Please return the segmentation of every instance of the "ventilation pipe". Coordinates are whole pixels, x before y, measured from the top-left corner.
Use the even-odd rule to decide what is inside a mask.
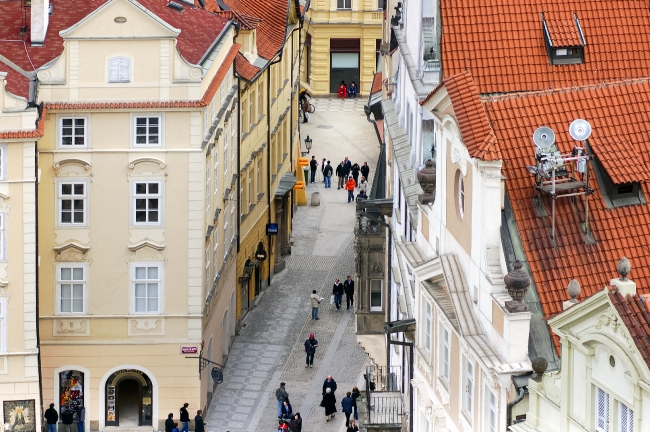
[[[49,22],[49,0],[31,0],[31,46],[42,46],[44,42]]]

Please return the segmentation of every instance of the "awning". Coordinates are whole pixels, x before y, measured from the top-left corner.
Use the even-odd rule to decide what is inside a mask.
[[[279,197],[283,196],[293,189],[294,186],[298,180],[292,172],[288,172],[283,175],[280,180],[277,188],[274,195],[275,197]]]

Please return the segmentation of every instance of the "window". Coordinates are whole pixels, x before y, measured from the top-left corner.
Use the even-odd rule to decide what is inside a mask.
[[[439,371],[439,375],[447,381],[449,381],[450,361],[450,352],[451,354],[450,345],[450,334],[448,330],[443,326],[439,323],[440,333],[440,356]]]
[[[465,196],[464,183],[463,176],[460,170],[457,169],[455,179],[456,194],[457,214],[458,218],[462,220],[464,216],[464,209],[465,201],[464,203]]]
[[[260,158],[257,163],[257,191],[258,195],[261,194],[262,190],[262,163],[261,158]]]
[[[161,182],[157,181],[151,182],[134,182],[134,194],[133,198],[134,206],[134,224],[139,225],[159,225],[161,218]]]
[[[0,180],[6,180],[7,178],[6,170],[7,164],[6,165],[7,146],[5,145],[0,145]]]
[[[7,334],[7,315],[6,313],[7,297],[2,297],[0,300],[0,352],[6,352],[7,350],[6,346]]]
[[[86,184],[83,182],[61,182],[59,185],[59,207],[60,211],[59,222],[62,225],[84,225],[86,221],[85,211],[86,207]]]
[[[229,162],[228,155],[228,151],[229,131],[230,125],[229,125],[224,132],[224,164],[224,178],[226,182],[226,187],[227,185],[227,181],[226,176],[228,172]]]
[[[248,201],[249,209],[256,201],[254,198],[253,181],[252,183],[253,172],[252,168],[249,172],[248,179]]]
[[[214,93],[213,98],[211,103],[212,113],[212,120],[214,121],[216,117],[217,111],[216,109],[217,105],[217,94],[215,91],[215,95]]]
[[[218,247],[219,249],[218,227],[214,227],[216,228],[213,231],[213,258],[214,274],[215,278],[217,277],[219,270],[219,262]]]
[[[263,102],[263,90],[264,88],[262,82],[258,87],[258,96],[257,100],[258,110],[258,115],[261,119],[264,113]]]
[[[241,113],[241,123],[242,131],[241,129],[242,134],[247,133],[249,129],[246,129],[247,121],[246,123],[246,118],[247,110],[242,108]],[[242,107],[246,107],[248,101],[243,99],[242,103]]]
[[[249,107],[250,111],[249,115],[250,129],[252,131],[253,127],[257,122],[255,118],[255,108],[254,104],[255,98],[255,93],[251,92],[250,98],[250,102]]]
[[[215,150],[214,155],[214,192],[215,198],[216,198],[219,188],[219,155],[218,150]],[[216,206],[216,202],[215,200],[215,204]]]
[[[474,376],[474,369],[472,364],[466,358],[465,363],[465,372],[463,400],[463,410],[467,415],[470,421],[472,417],[473,407]]]
[[[497,413],[496,412],[496,397],[492,391],[486,386],[485,389],[486,401],[486,405],[485,432],[496,432]]]
[[[86,147],[86,118],[61,118],[61,147]]]
[[[6,240],[7,242],[6,233],[6,213],[0,213],[0,261],[6,261]]]
[[[86,289],[85,267],[81,266],[71,266],[62,266],[58,268],[57,275],[57,280],[59,299],[59,312],[63,314],[68,313],[85,313],[84,297]]]
[[[212,251],[211,252],[210,242],[208,241],[205,248],[205,276],[206,296],[210,292],[212,279],[210,278],[211,262],[210,262]]]
[[[134,313],[143,314],[160,313],[160,297],[161,277],[162,269],[160,264],[148,263],[141,264],[139,263],[134,266],[133,280],[134,306]]]
[[[430,430],[430,423],[424,412],[420,411],[420,416],[419,414],[420,420],[420,426],[419,430],[422,432],[429,432]]]
[[[211,170],[209,164],[205,166],[205,187],[206,209],[206,214],[209,213],[211,206],[211,180],[210,176]]]
[[[108,64],[108,83],[126,83],[130,82],[130,65],[131,63],[130,59],[123,57],[117,57],[109,59]]]
[[[225,83],[222,83],[221,87],[220,85],[220,92],[221,104],[222,106],[225,102],[227,91]]]
[[[157,116],[151,117],[135,117],[135,146],[159,146],[161,142],[160,139],[160,128],[161,118]]]
[[[225,261],[228,250],[228,219],[227,206],[226,208],[223,215],[224,224],[223,222],[223,258]]]
[[[595,409],[595,417],[596,415],[595,423],[596,423],[595,427],[597,432],[609,432],[609,394],[596,386]]]
[[[207,106],[204,111],[204,134],[206,134],[210,126],[208,110]]]
[[[634,418],[634,411],[626,406],[625,404],[619,402],[619,432],[633,432]]]
[[[241,180],[240,185],[239,197],[242,203],[241,209],[241,216],[243,216],[248,213],[248,205],[249,199],[244,194],[244,189],[246,182],[246,178],[242,176]]]
[[[235,136],[237,129],[236,117],[233,117],[233,122],[229,130],[231,135],[230,140],[233,144],[233,151],[232,149],[231,156],[231,161],[234,167],[236,148],[234,144],[235,143],[237,142]]]
[[[382,311],[382,280],[370,280],[370,311]]]
[[[231,242],[233,238],[234,239],[236,233],[235,228],[236,224],[235,223],[235,207],[233,204],[231,207]]]
[[[351,9],[351,0],[337,0],[337,9]]]
[[[422,300],[423,308],[422,314],[424,318],[424,324],[421,335],[422,339],[421,341],[421,345],[427,352],[431,352],[431,340],[432,318],[432,309],[431,305],[428,301],[423,298]]]

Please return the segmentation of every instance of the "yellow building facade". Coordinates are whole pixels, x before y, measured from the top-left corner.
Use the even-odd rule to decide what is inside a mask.
[[[30,79],[16,72],[10,65],[0,61],[0,415],[12,431],[15,426],[25,424],[39,431],[41,426],[41,404],[39,391],[36,272],[36,216],[35,209],[36,187],[36,167],[35,156],[36,142],[42,134],[42,129],[37,129],[39,114],[36,107],[28,106],[29,92],[22,94],[21,89],[27,90]]]
[[[290,253],[289,239],[292,227],[293,189],[296,182],[297,160],[300,154],[300,139],[298,127],[298,94],[300,55],[300,29],[302,18],[298,2],[294,0],[269,0],[262,2],[248,0],[230,4],[234,8],[229,13],[244,14],[246,18],[240,21],[240,31],[236,42],[242,46],[235,61],[239,90],[240,143],[239,160],[239,233],[239,251],[237,257],[237,320],[239,324],[247,312],[254,307],[258,296],[270,285],[272,275],[284,269],[283,255]],[[262,26],[260,22],[286,23],[278,26]],[[272,38],[283,43],[268,43]],[[270,224],[272,232],[266,231]]]
[[[304,59],[302,63],[301,80],[310,93],[316,96],[325,96],[336,92],[342,80],[348,85],[354,80],[360,94],[369,95],[374,74],[381,70],[381,58],[379,51],[382,35],[382,12],[380,0],[312,0],[306,15],[305,25],[303,29]]]
[[[178,421],[180,406],[188,402],[190,414],[206,407],[214,387],[208,369],[199,374],[198,354],[219,364],[227,353],[234,335],[235,269],[237,229],[237,194],[232,181],[237,165],[237,93],[233,62],[239,48],[234,42],[235,28],[233,22],[182,2],[173,7],[154,0],[108,0],[80,21],[58,33],[64,42],[61,54],[38,70],[39,98],[46,107],[44,136],[39,143],[38,226],[40,337],[43,405],[85,405],[87,430],[126,429],[163,430],[168,412]]]

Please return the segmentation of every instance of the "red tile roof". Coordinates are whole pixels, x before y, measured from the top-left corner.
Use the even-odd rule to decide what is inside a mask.
[[[239,12],[235,11],[217,11],[216,14],[223,17],[227,19],[232,19],[239,23],[241,30],[252,30],[258,27],[262,20],[258,18],[249,16]]]
[[[18,72],[13,68],[11,66],[0,60],[0,72],[7,72],[5,88],[7,91],[13,94],[24,98],[29,100],[29,91],[30,79]]]
[[[261,69],[253,65],[240,53],[238,53],[235,59],[235,69],[237,74],[250,82],[253,78]]]
[[[49,0],[54,7],[54,12],[50,17],[44,45],[40,47],[31,47],[30,28],[24,35],[19,34],[25,10],[20,0],[0,1],[0,41],[0,53],[26,71],[30,71],[40,67],[60,55],[63,50],[63,39],[58,33],[72,26],[104,4],[107,0],[83,0],[75,1]],[[167,6],[167,0],[139,0],[138,3],[172,26],[182,30],[177,39],[177,47],[182,56],[192,64],[197,64],[210,48],[228,21],[200,8],[185,7],[181,13]],[[28,12],[25,17],[29,26],[30,16]],[[27,42],[5,42],[19,39]]]
[[[650,317],[645,302],[641,300],[637,294],[633,296],[628,294],[624,297],[618,290],[608,293],[610,300],[630,334],[635,344],[646,363],[650,368]]]
[[[590,186],[596,191],[589,199],[589,217],[591,232],[597,243],[586,246],[581,226],[584,221],[584,197],[577,197],[575,203],[565,197],[556,200],[556,248],[550,240],[551,205],[549,196],[542,197],[549,217],[537,217],[533,202],[537,192],[534,188],[534,177],[527,172],[526,166],[534,164],[535,149],[532,139],[533,130],[542,125],[550,126],[556,133],[556,142],[561,152],[569,152],[576,143],[568,134],[568,125],[577,117],[586,118],[594,130],[589,140],[598,148],[596,154],[611,151],[617,158],[616,150],[621,148],[621,142],[630,143],[625,155],[639,156],[637,160],[631,160],[632,169],[628,171],[621,162],[608,162],[609,175],[619,181],[634,181],[639,179],[638,166],[650,162],[650,123],[647,118],[646,107],[650,105],[650,79],[606,83],[597,86],[494,97],[485,100],[484,105],[491,126],[498,141],[503,160],[503,172],[506,178],[506,187],[523,246],[539,296],[544,315],[551,316],[562,311],[562,302],[569,299],[566,287],[574,277],[582,284],[581,298],[589,297],[609,284],[610,279],[616,276],[615,266],[622,255],[628,257],[634,267],[634,278],[640,293],[650,293],[650,267],[644,264],[650,261],[650,207],[646,204],[607,208],[595,177],[592,164]],[[641,189],[646,200],[650,200],[650,182],[641,182]]]
[[[383,73],[379,72],[378,73],[374,75],[371,88],[371,94],[377,93],[382,91],[382,74]]]
[[[544,20],[553,47],[571,47],[584,46],[580,36],[577,24],[572,14],[562,14],[565,16],[560,18],[560,14],[545,14]]]
[[[32,138],[37,139],[41,138],[44,134],[44,127],[45,121],[42,120],[45,118],[46,108],[43,108],[41,115],[35,126],[35,129],[31,130],[11,131],[0,131],[0,139],[25,139]]]
[[[466,72],[445,79],[443,82],[451,101],[464,142],[471,157],[491,161],[501,159],[500,151],[479,97],[478,91],[470,74]]]
[[[609,136],[606,140],[600,139],[590,139],[589,143],[592,149],[608,173],[610,173],[610,177],[614,184],[620,184],[632,182],[640,182],[648,179],[648,166],[635,147],[628,141],[624,138],[617,136]]]
[[[441,0],[441,21],[444,27],[442,34],[442,65],[445,77],[452,76],[469,70],[474,78],[480,94],[538,90],[599,83],[647,76],[650,66],[650,17],[647,0],[636,0],[604,2],[569,0],[462,0]],[[542,31],[541,12],[550,17],[550,21],[571,19],[576,12],[586,40],[584,64],[550,66]]]

